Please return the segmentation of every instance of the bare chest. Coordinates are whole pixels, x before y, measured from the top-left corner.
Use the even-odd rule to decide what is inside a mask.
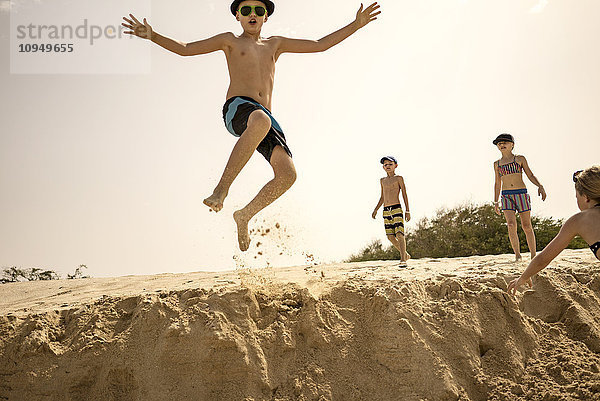
[[[265,68],[274,67],[275,61],[275,52],[272,45],[270,43],[266,42],[257,43],[240,40],[231,48],[229,56],[234,65],[240,68],[249,68],[256,67]]]
[[[382,182],[383,187],[384,191],[388,192],[393,191],[399,191],[400,189],[400,185],[397,179],[395,178],[384,178]]]

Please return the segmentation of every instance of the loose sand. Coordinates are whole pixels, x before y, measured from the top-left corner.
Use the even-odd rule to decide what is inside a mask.
[[[600,264],[588,250],[565,252],[534,280],[534,289],[520,292],[514,300],[505,291],[507,283],[526,267],[525,263],[513,264],[511,255],[411,260],[408,269],[399,269],[394,262],[370,262],[271,269],[242,269],[221,273],[199,273],[0,284],[0,400],[262,400],[600,400]]]

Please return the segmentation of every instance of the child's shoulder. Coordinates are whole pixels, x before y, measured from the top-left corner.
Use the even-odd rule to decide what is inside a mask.
[[[593,221],[595,226],[596,225],[598,224],[598,218],[600,217],[600,213],[598,213],[598,209],[597,207],[594,207],[581,211],[577,213],[572,217],[577,217],[578,220],[581,220],[587,222]]]
[[[515,159],[517,162],[521,162],[526,161],[526,159],[524,155],[515,155]]]
[[[218,34],[217,36],[222,38],[223,39],[233,42],[240,39],[240,35],[236,35],[236,34],[230,31],[229,31]]]
[[[216,35],[212,38],[219,40],[223,43],[227,45],[232,45],[234,44],[236,39],[238,39],[238,36],[231,32],[223,32],[221,33]]]
[[[240,35],[236,35],[236,34],[230,31],[226,31],[228,32],[223,32],[221,35],[226,38],[229,39],[233,40],[241,38],[240,37]]]
[[[563,230],[570,231],[577,233],[589,222],[590,218],[589,210],[585,210],[577,213],[568,218],[563,225]]]
[[[493,163],[494,168],[497,169],[502,165],[510,162],[506,161],[503,161],[503,158],[501,158],[496,160]],[[512,162],[512,159],[511,160]]]
[[[243,40],[242,36],[231,32],[226,32],[220,35],[224,35],[225,39],[229,41],[233,44],[238,43],[243,46],[249,42]],[[261,37],[261,43],[266,44],[270,46],[278,46],[284,37],[280,36],[272,36],[268,37]]]
[[[583,226],[587,226],[592,225],[596,228],[599,222],[600,214],[596,208],[589,208],[591,209],[582,210],[576,213],[569,218],[565,223],[565,225],[569,224],[578,228]]]
[[[387,179],[388,183],[392,185],[393,185],[396,183],[401,186],[403,185],[404,181],[402,176],[400,175],[395,175],[391,177],[385,177],[380,180],[383,182]]]

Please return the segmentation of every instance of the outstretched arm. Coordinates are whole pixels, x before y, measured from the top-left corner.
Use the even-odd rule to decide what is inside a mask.
[[[142,24],[133,14],[129,14],[130,19],[123,17],[126,22],[121,25],[131,30],[124,33],[134,35],[144,39],[150,40],[167,50],[182,56],[189,56],[209,53],[219,50],[223,50],[227,44],[229,37],[233,35],[229,33],[220,34],[208,39],[190,43],[186,43],[174,40],[154,32],[151,26],[144,17]]]
[[[538,187],[538,194],[542,197],[542,201],[546,199],[546,193],[544,188],[539,181],[535,176],[528,165],[526,158],[523,156],[521,156],[522,160],[522,166],[524,171],[531,182]]]
[[[381,11],[376,11],[381,7],[375,2],[363,10],[363,3],[357,12],[355,20],[346,26],[318,40],[313,40],[293,39],[282,37],[277,37],[280,41],[277,53],[278,56],[283,53],[311,53],[324,51],[338,44],[361,28],[365,26],[372,21],[376,20]]]
[[[566,221],[557,235],[539,254],[537,254],[519,278],[511,281],[508,286],[508,292],[514,295],[519,287],[526,283],[529,279],[542,270],[556,257],[563,251],[577,234],[578,219],[580,215],[574,215]]]

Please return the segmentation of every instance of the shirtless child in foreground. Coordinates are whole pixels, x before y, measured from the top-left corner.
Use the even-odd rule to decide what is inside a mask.
[[[406,250],[406,244],[404,228],[404,214],[399,197],[401,192],[406,210],[406,221],[410,221],[410,213],[405,183],[402,176],[396,175],[395,170],[398,166],[396,159],[391,156],[385,156],[380,161],[387,176],[380,179],[381,189],[381,196],[372,214],[372,218],[375,219],[378,209],[383,205],[383,212],[384,224],[387,238],[400,253],[401,259],[400,267],[407,267],[406,261],[411,257]]]
[[[250,0],[246,1],[234,0],[230,7],[231,12],[241,24],[243,31],[239,36],[229,32],[219,34],[211,38],[189,43],[179,42],[156,33],[144,18],[142,23],[130,14],[123,26],[130,29],[126,33],[150,40],[166,49],[182,56],[190,56],[210,53],[221,50],[226,56],[230,78],[230,83],[223,111],[223,117],[228,131],[239,139],[233,149],[221,178],[211,195],[203,201],[216,213],[223,208],[223,203],[233,182],[250,158],[255,150],[261,153],[272,166],[274,178],[265,185],[250,203],[232,214],[237,225],[239,247],[243,251],[248,249],[250,242],[248,231],[248,223],[258,212],[273,202],[289,189],[296,180],[296,171],[282,129],[270,113],[276,61],[282,53],[311,53],[324,51],[339,43],[377,18],[379,5],[375,2],[365,9],[361,5],[353,22],[335,32],[317,40],[292,39],[280,36],[261,38],[261,29],[273,13],[275,6],[270,0]]]

